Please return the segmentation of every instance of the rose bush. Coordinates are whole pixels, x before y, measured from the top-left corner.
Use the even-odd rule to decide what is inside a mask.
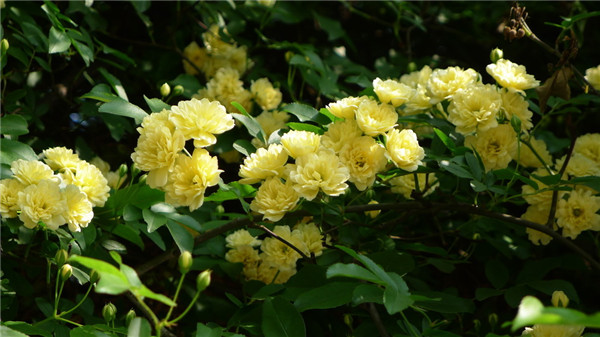
[[[599,254],[600,210],[600,102],[596,42],[600,41],[598,4],[566,3],[569,15],[557,19],[555,6],[532,2],[531,9],[505,3],[319,2],[24,2],[2,1],[2,87],[0,211],[2,218],[2,335],[11,336],[456,336],[597,336],[600,328]]]

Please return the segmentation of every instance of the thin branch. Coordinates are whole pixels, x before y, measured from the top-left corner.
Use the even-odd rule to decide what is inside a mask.
[[[371,317],[381,337],[388,337],[390,336],[385,327],[377,309],[374,304],[372,302],[368,304],[368,310]]]
[[[257,228],[262,230],[266,232],[274,238],[278,240],[293,249],[305,259],[309,259],[309,257],[305,254],[298,248],[294,245],[289,242],[272,231],[265,226],[264,225],[260,225],[252,224],[251,227]]]

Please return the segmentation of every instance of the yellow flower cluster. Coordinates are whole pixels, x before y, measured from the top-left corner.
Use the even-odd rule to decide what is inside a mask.
[[[306,256],[320,256],[324,249],[323,243],[324,237],[317,226],[311,222],[300,222],[292,229],[288,226],[275,226],[273,233],[281,239],[270,237],[260,240],[254,237],[245,229],[238,230],[226,237],[226,242],[229,249],[225,256],[226,260],[230,262],[243,264],[243,274],[247,280],[258,280],[268,284],[274,283],[279,284],[284,283],[296,273],[296,263],[302,257],[297,250],[301,251]],[[284,243],[280,239],[285,240],[288,244]],[[296,249],[289,246],[293,245]]]
[[[191,212],[203,205],[205,189],[215,185],[219,182],[219,176],[222,171],[218,167],[217,157],[212,157],[204,148],[216,143],[216,136],[233,128],[235,123],[231,115],[227,113],[224,106],[219,103],[205,99],[192,99],[188,101],[182,101],[170,109],[148,115],[137,130],[140,134],[135,152],[130,156],[139,169],[149,172],[146,181],[150,187],[165,191],[165,200],[175,206],[188,206]],[[191,155],[183,149],[187,140],[193,140],[194,149]]]
[[[14,218],[18,217],[25,227],[32,229],[37,227],[41,223],[51,230],[57,230],[60,226],[67,224],[70,231],[77,232],[90,223],[94,216],[93,207],[102,207],[108,199],[110,188],[106,179],[98,167],[82,159],[71,150],[64,147],[55,147],[44,150],[41,156],[44,161],[18,159],[11,163],[12,177],[0,180],[0,215],[4,218]]]
[[[592,68],[587,69],[585,73],[585,78],[589,83],[595,90],[600,90],[600,65],[597,66]]]
[[[526,327],[521,336],[540,337],[581,337],[586,326],[574,325],[548,324],[536,324],[531,327]],[[569,300],[565,293],[562,291],[554,291],[552,295],[552,299],[551,301],[554,307],[567,307]]]
[[[576,185],[574,189],[568,192],[559,191],[555,218],[550,221],[555,230],[561,228],[563,236],[575,239],[582,231],[589,230],[600,231],[600,214],[597,214],[600,209],[600,198],[597,191],[582,185]],[[600,152],[598,148],[600,144],[600,134],[594,133],[580,136],[576,140],[574,150],[565,169],[564,179],[588,176],[600,176]],[[550,211],[553,192],[548,186],[530,176],[539,186],[538,191],[526,184],[522,188],[523,197],[530,206],[522,216],[522,218],[541,224],[547,224]],[[533,229],[527,229],[530,240],[536,244],[540,243],[547,244],[552,238]],[[545,162],[550,164],[549,168],[554,172],[558,172],[566,160],[566,155],[556,160],[554,164],[550,163],[551,159],[544,158]],[[547,169],[539,168],[533,174],[540,176],[548,175]]]
[[[202,36],[205,48],[200,47],[196,42],[190,43],[183,51],[184,58],[183,63],[184,70],[187,74],[198,75],[201,71],[208,78],[213,77],[220,68],[231,68],[236,70],[240,73],[244,73],[250,66],[247,56],[246,47],[228,43],[222,40],[220,33],[227,34],[226,30],[221,31],[218,25],[213,25]]]

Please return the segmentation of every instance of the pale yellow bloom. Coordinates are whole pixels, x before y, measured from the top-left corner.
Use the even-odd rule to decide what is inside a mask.
[[[479,84],[477,85],[472,85],[462,90],[455,92],[452,100],[448,108],[448,120],[456,126],[456,131],[464,135],[468,135],[477,131],[485,131],[498,125],[496,118],[502,106],[502,99],[496,87],[488,84]]]
[[[226,260],[233,263],[243,263],[246,265],[257,264],[260,260],[259,254],[257,249],[255,249],[250,245],[238,245],[230,248],[233,248],[228,251],[225,256]]]
[[[208,56],[206,50],[202,48],[194,41],[184,48],[183,53],[184,58],[183,61],[183,65],[185,73],[192,75],[199,75],[198,68],[201,72],[205,68],[208,60]]]
[[[290,116],[287,112],[283,111],[264,111],[254,119],[260,124],[265,134],[266,139],[274,132],[280,129],[286,128],[286,122],[289,120]]]
[[[251,83],[250,91],[257,104],[264,110],[271,110],[277,108],[281,102],[282,98],[282,94],[280,90],[274,87],[268,78],[261,78]]]
[[[94,216],[92,203],[88,199],[86,194],[76,185],[68,184],[64,190],[64,196],[66,201],[67,207],[65,214],[66,223],[67,223],[70,231],[75,232],[81,231],[81,228],[87,227],[92,220]]]
[[[543,163],[538,158],[530,148],[530,147],[522,143],[521,144],[516,159],[520,164],[526,167],[530,167],[535,168],[543,167]],[[543,161],[547,165],[552,163],[552,157],[548,151],[546,144],[543,140],[539,140],[530,135],[529,142],[535,151],[540,157]]]
[[[600,65],[596,66],[598,67],[593,67],[586,70],[585,74],[585,78],[595,90],[600,90]]]
[[[566,174],[571,177],[596,176],[600,176],[600,166],[593,160],[583,155],[578,153],[574,153],[570,158],[565,171]],[[556,167],[560,169],[563,165],[566,158],[566,155],[556,161]]]
[[[96,156],[89,162],[93,165],[99,168],[102,173],[107,180],[109,187],[110,187],[116,190],[125,182],[126,175],[121,177],[119,173],[120,172],[110,171],[110,164],[99,157]]]
[[[526,132],[532,128],[533,124],[531,120],[533,113],[529,109],[529,105],[523,96],[517,92],[504,89],[499,92],[502,98],[502,109],[506,118],[510,122],[513,115],[519,118],[521,122],[521,130]]]
[[[347,144],[355,138],[362,136],[362,132],[356,123],[355,119],[348,119],[343,121],[337,121],[328,125],[328,129],[321,137],[321,145],[332,150],[337,153]]]
[[[536,191],[532,186],[528,185],[523,185],[522,188],[523,199],[527,201],[531,205],[550,205],[552,200],[553,190],[540,191],[547,188],[550,187],[549,186],[536,179],[533,174],[542,177],[548,176],[548,172],[544,168],[539,168],[533,172],[534,173],[528,177],[537,183],[539,189]],[[560,200],[564,194],[564,192],[560,191],[558,193],[558,199]]]
[[[527,74],[525,66],[516,64],[506,59],[501,59],[494,63],[490,64],[486,67],[486,71],[503,87],[512,91],[523,92],[523,90],[531,89],[539,86],[540,82],[536,80],[533,75]]]
[[[177,159],[172,171],[169,175],[167,184],[164,188],[166,193],[165,196],[165,201],[175,206],[188,206],[190,211],[194,211],[202,205],[204,200],[204,195],[206,188],[216,185],[219,181],[221,171],[218,167],[218,161],[217,157],[211,157],[209,153],[205,149],[196,148],[191,157],[184,155],[180,155]]]
[[[141,126],[136,129],[140,134],[144,134],[147,130],[153,130],[159,127],[167,127],[172,133],[177,129],[173,123],[169,118],[171,111],[164,109],[159,112],[155,112],[148,115],[142,120]]]
[[[480,156],[483,162],[486,171],[506,168],[514,156],[515,158],[517,151],[517,136],[513,128],[507,124],[501,124],[496,127],[483,132],[478,132],[476,136],[467,136],[465,139],[465,146],[473,148]]]
[[[316,153],[310,153],[300,157],[296,158],[296,165],[289,165],[289,178],[294,184],[294,188],[300,195],[308,200],[313,200],[317,195],[319,191],[323,191],[326,195],[337,196],[345,192],[348,186],[346,182],[349,178],[349,171],[341,162],[334,152],[330,150],[322,148]]]
[[[372,137],[366,136],[353,138],[343,147],[339,153],[339,157],[342,163],[348,168],[350,176],[349,181],[355,184],[358,190],[362,191],[373,185],[377,174],[385,168],[387,161],[384,147],[376,142]]]
[[[577,137],[574,149],[574,153],[580,154],[592,160],[600,167],[600,133],[591,133]]]
[[[250,209],[263,215],[263,218],[275,222],[281,220],[285,214],[296,206],[299,200],[299,195],[291,185],[290,183],[283,183],[279,177],[272,177],[263,181],[250,205]]]
[[[361,102],[356,111],[355,115],[357,124],[362,131],[367,135],[374,137],[378,135],[383,134],[395,127],[397,125],[398,115],[393,106],[388,104],[379,104],[375,101],[371,100],[366,100]]]
[[[17,180],[10,178],[0,180],[0,215],[4,218],[13,218],[17,217],[18,213],[16,212],[20,210],[18,202],[19,198],[19,192],[23,190],[25,186]]]
[[[282,175],[284,170],[284,166],[288,159],[288,153],[281,144],[271,144],[267,149],[261,148],[257,149],[257,151],[245,159],[243,164],[240,168],[239,175],[243,178],[238,181],[244,184],[253,184],[270,177],[278,177]]]
[[[289,155],[289,156],[293,158],[297,158],[303,155],[310,153],[315,153],[319,149],[321,136],[313,132],[293,130],[288,132],[281,137],[281,143]]]
[[[261,245],[262,241],[257,239],[253,236],[245,229],[240,229],[230,234],[226,238],[226,246],[230,248],[235,248],[241,246],[248,246],[255,247]]]
[[[205,89],[199,90],[197,94],[192,97],[196,99],[207,99],[213,101],[218,101],[225,107],[227,112],[232,113],[237,113],[240,111],[230,103],[237,102],[248,112],[250,112],[252,107],[252,95],[249,90],[244,89],[243,83],[240,79],[240,76],[238,70],[228,67],[218,69],[215,75],[208,82]]]
[[[433,70],[427,82],[428,96],[430,96],[433,104],[437,103],[443,100],[452,98],[456,91],[467,88],[473,85],[479,81],[479,75],[475,70],[471,69],[464,70],[459,67],[449,67],[444,69],[437,69]]]
[[[408,74],[405,74],[400,77],[400,82],[405,84],[413,88],[420,86],[426,87],[430,77],[431,77],[433,70],[426,64],[421,70],[412,72]]]
[[[223,68],[231,68],[237,70],[241,75],[248,69],[252,67],[253,63],[247,56],[247,46],[239,46],[228,44],[219,51],[210,53],[210,61],[204,69],[206,77],[209,78],[214,77],[219,70]]]
[[[110,164],[107,162],[101,159],[100,157],[96,156],[89,161],[89,163],[97,167],[102,173],[106,178],[106,175],[109,171],[110,173]]]
[[[277,266],[281,269],[290,268],[295,268],[296,262],[301,256],[297,251],[281,241],[273,237],[268,237],[263,240],[263,242],[260,248],[262,252],[260,255],[261,259]],[[301,231],[293,232],[291,231],[289,226],[275,226],[272,232],[303,252],[308,250],[305,243]]]
[[[44,161],[52,170],[61,172],[67,170],[75,170],[78,164],[81,160],[77,154],[73,153],[73,151],[64,147],[54,147],[46,149],[42,152],[42,156],[44,159]]]
[[[405,129],[399,132],[397,129],[393,129],[386,134],[386,156],[398,167],[406,171],[410,171],[411,172],[416,170],[418,166],[422,164],[421,160],[425,157],[424,149],[418,143],[417,135],[411,129]]]
[[[373,82],[374,91],[381,103],[386,104],[390,104],[395,107],[398,107],[404,104],[413,94],[413,89],[409,86],[405,84],[392,79],[384,80],[376,78]]]
[[[522,219],[530,221],[542,225],[546,225],[550,211],[550,204],[535,204],[529,206],[526,211],[521,217]],[[552,237],[544,233],[531,228],[526,228],[529,240],[535,245],[547,245],[552,239]]]
[[[409,99],[405,104],[402,110],[405,114],[413,114],[422,112],[432,107],[431,99],[428,95],[427,91],[426,86],[419,84],[413,91],[412,95]]]
[[[275,263],[269,260],[271,259],[266,259],[261,262],[254,273],[257,277],[253,278],[248,279],[254,279],[262,282],[266,284],[282,284],[288,281],[290,277],[296,273],[296,267],[285,267],[279,266]],[[247,275],[245,269],[244,271],[245,275]]]
[[[25,227],[32,229],[38,226],[38,222],[43,222],[49,229],[56,230],[60,226],[66,223],[66,219],[64,218],[64,214],[67,209],[67,204],[58,182],[54,180],[45,179],[24,188],[19,194],[18,204],[21,211],[19,218],[23,223]]]
[[[131,158],[138,168],[144,171],[149,171],[148,177],[146,181],[149,186],[153,188],[163,187],[167,181],[167,177],[181,151],[182,151],[185,145],[185,139],[183,134],[179,131],[172,131],[168,126],[164,126],[152,124],[152,127],[145,127],[141,129],[141,134],[138,140],[137,145]]]
[[[109,196],[110,188],[106,179],[102,174],[102,172],[95,166],[85,161],[81,161],[78,165],[74,173],[69,171],[61,174],[63,180],[69,184],[73,184],[77,186],[86,194],[88,199],[94,207],[103,207]]]
[[[221,39],[221,34],[219,25],[213,23],[206,32],[202,34],[202,38],[207,49],[211,53],[219,53],[226,49],[231,47],[232,45],[226,42]],[[228,34],[227,29],[222,29],[222,33],[226,35]]]
[[[314,223],[304,223],[302,222],[293,227],[293,235],[297,235],[301,237],[307,250],[304,251],[305,255],[310,256],[311,254],[317,257],[318,256],[322,255],[324,249],[323,242],[324,238],[319,229]]]
[[[355,113],[359,105],[364,101],[370,101],[371,99],[366,96],[362,96],[360,97],[347,97],[332,103],[328,104],[326,107],[333,115],[339,118],[350,119],[355,119]]]
[[[13,178],[25,185],[35,184],[42,180],[51,179],[57,179],[52,169],[47,165],[39,161],[35,160],[29,161],[21,159],[17,159],[11,163],[11,170],[13,173]]]
[[[216,143],[216,137],[213,135],[223,133],[233,128],[235,123],[231,115],[227,114],[225,107],[218,102],[212,101],[205,99],[200,100],[192,98],[191,100],[179,102],[177,106],[172,107],[169,119],[176,127],[178,131],[181,131],[185,139],[194,139],[194,143],[195,147],[205,147]]]
[[[391,184],[391,191],[395,193],[401,194],[407,199],[412,200],[412,192],[416,189],[416,185],[415,181],[414,174],[407,174],[390,179],[389,183]],[[421,193],[424,191],[423,197],[428,196],[436,190],[439,185],[437,181],[434,173],[429,174],[427,173],[417,173],[417,179]]]
[[[562,235],[574,239],[583,231],[591,229],[596,230],[600,230],[600,214],[596,214],[600,208],[600,197],[593,196],[589,190],[576,190],[570,191],[568,200],[562,199],[558,201],[556,214],[558,226],[562,228]]]

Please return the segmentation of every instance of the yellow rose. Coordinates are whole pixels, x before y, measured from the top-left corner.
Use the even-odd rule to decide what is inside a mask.
[[[523,92],[523,90],[535,88],[539,86],[540,82],[536,80],[533,75],[527,74],[525,66],[516,64],[506,59],[501,59],[494,63],[490,64],[486,67],[486,71],[503,87],[511,91]]]
[[[294,226],[292,233],[301,237],[307,250],[304,251],[305,255],[309,256],[312,254],[315,256],[321,256],[324,249],[323,242],[324,238],[319,229],[314,223],[303,223],[302,222]]]
[[[443,69],[437,69],[433,70],[427,82],[428,97],[430,95],[433,105],[443,100],[452,98],[456,91],[467,88],[477,83],[479,79],[479,75],[475,70],[471,69],[464,70],[459,67],[450,67]]]
[[[95,166],[85,161],[81,161],[78,165],[75,172],[68,171],[62,174],[61,175],[64,181],[77,186],[86,194],[88,199],[94,207],[103,207],[109,196],[110,188],[107,179],[103,176],[101,171]]]
[[[534,153],[530,147],[522,143],[519,148],[519,152],[515,159],[522,165],[526,167],[538,168],[543,167],[543,163]],[[529,142],[537,154],[543,161],[544,163],[548,165],[552,163],[552,157],[548,151],[546,144],[543,140],[539,140],[530,135]]]
[[[342,163],[348,168],[350,176],[349,181],[355,184],[358,190],[362,191],[373,185],[377,173],[383,170],[387,163],[384,147],[376,142],[372,137],[366,136],[354,138],[347,143],[339,153],[339,157]]]
[[[184,58],[183,63],[184,70],[187,74],[194,75],[199,75],[198,69],[201,70],[206,66],[207,58],[208,58],[207,53],[205,49],[201,47],[194,41],[184,48],[183,53]]]
[[[542,225],[546,225],[550,211],[549,204],[535,204],[528,207],[526,211],[521,217],[522,219],[526,220]],[[547,245],[552,239],[552,237],[542,232],[530,228],[526,228],[529,240],[536,245]]]
[[[235,248],[241,246],[245,246],[245,245],[253,247],[259,246],[263,242],[257,239],[253,236],[245,229],[240,229],[230,234],[226,238],[226,246],[230,248]]]
[[[283,183],[279,177],[271,177],[264,181],[258,190],[255,197],[250,204],[250,209],[263,215],[263,218],[275,222],[281,220],[285,214],[296,206],[299,200],[299,195],[289,183]]]
[[[240,79],[240,76],[238,70],[228,67],[218,69],[215,75],[208,82],[205,89],[199,90],[197,94],[192,97],[196,99],[206,99],[219,102],[225,107],[227,112],[232,113],[239,113],[238,109],[233,106],[230,102],[237,102],[248,112],[250,112],[252,107],[252,95],[249,90],[244,89],[243,83]]]
[[[54,174],[53,170],[47,165],[39,161],[35,160],[29,161],[21,159],[17,159],[11,163],[11,170],[13,173],[13,178],[15,179],[25,186],[38,183],[40,181],[48,179],[52,179],[57,180],[57,178]]]
[[[456,131],[464,135],[468,135],[477,131],[485,131],[498,125],[496,117],[502,106],[502,99],[495,86],[487,84],[480,84],[476,85],[472,85],[455,93],[451,102],[448,108],[448,120],[456,126]]]
[[[88,199],[86,194],[76,185],[69,184],[64,190],[64,195],[67,206],[67,210],[65,213],[66,222],[71,232],[79,232],[83,228],[88,226],[94,216],[92,203]]]
[[[268,78],[261,78],[251,83],[250,91],[257,104],[264,110],[271,110],[277,108],[281,102],[282,98],[282,94],[280,90],[273,87],[272,83],[270,82]]]
[[[42,153],[42,157],[44,161],[52,170],[57,171],[71,170],[72,171],[76,169],[76,167],[81,160],[77,154],[73,153],[73,151],[64,147],[54,147],[46,149]]]
[[[349,178],[349,174],[348,170],[340,161],[333,151],[326,149],[322,149],[315,153],[310,153],[297,158],[295,165],[289,165],[289,178],[294,183],[293,187],[300,195],[308,200],[313,200],[317,195],[319,191],[323,191],[326,195],[337,196],[345,192],[348,186],[346,182]]]
[[[504,112],[506,118],[509,122],[512,118],[512,116],[518,117],[521,122],[521,130],[525,132],[529,131],[533,126],[531,120],[533,113],[529,109],[529,105],[523,96],[516,92],[504,89],[500,91],[500,93],[502,100],[502,109]]]
[[[357,124],[362,131],[367,135],[374,137],[385,133],[393,128],[397,125],[398,115],[393,106],[388,104],[379,104],[375,101],[371,100],[364,100],[358,107],[355,114]]]
[[[266,262],[284,269],[287,268],[295,268],[296,262],[301,256],[297,251],[281,241],[273,237],[268,237],[263,240],[263,242],[260,248],[262,252],[260,255],[261,259]],[[301,232],[292,232],[288,226],[275,226],[272,232],[303,252],[307,251]]]
[[[362,136],[362,132],[356,123],[355,119],[348,119],[343,121],[337,121],[328,125],[328,129],[321,137],[321,145],[326,148],[330,149],[337,153],[347,144],[355,138]]]
[[[422,164],[421,160],[424,158],[424,149],[419,145],[416,134],[411,129],[405,129],[399,132],[397,129],[393,129],[386,134],[386,153],[389,159],[398,167],[406,171],[410,171],[411,172],[416,170],[418,166]]]
[[[574,153],[570,158],[565,171],[566,174],[571,177],[596,176],[600,176],[600,166],[593,160],[583,155],[578,153]],[[561,158],[557,160],[555,165],[558,169],[562,167],[566,158],[566,155]]]
[[[413,94],[413,89],[407,85],[398,81],[389,79],[384,81],[377,77],[373,82],[374,91],[382,104],[390,104],[395,107],[398,107],[404,104]]]
[[[278,177],[282,175],[284,170],[284,166],[288,159],[288,153],[281,144],[271,144],[267,149],[261,148],[257,149],[257,151],[245,159],[243,165],[240,167],[239,176],[243,178],[238,181],[243,184],[253,184],[270,177]]]
[[[587,190],[576,190],[569,192],[568,200],[562,199],[558,200],[556,215],[558,225],[562,230],[562,235],[574,239],[583,231],[591,229],[596,230],[600,230],[600,214],[596,214],[600,208],[600,197],[593,196],[591,191]]]
[[[355,119],[355,113],[359,105],[364,101],[371,101],[367,96],[362,96],[360,97],[347,97],[332,103],[328,104],[326,107],[333,115],[339,118],[348,119]]]
[[[580,154],[592,160],[600,167],[600,133],[591,133],[577,137],[574,149],[574,153]]]
[[[507,124],[501,124],[496,127],[483,132],[478,132],[476,136],[467,136],[465,139],[465,146],[473,148],[480,156],[483,162],[486,171],[506,168],[511,160],[516,156],[517,148],[517,135],[511,126]]]
[[[62,225],[66,223],[64,215],[67,208],[67,204],[64,196],[60,189],[59,183],[53,180],[45,179],[24,188],[19,194],[18,204],[21,211],[19,218],[23,223],[25,227],[32,229],[37,227],[39,222],[43,222],[49,229],[56,230]]]
[[[23,190],[25,186],[17,180],[10,178],[0,180],[0,215],[4,218],[13,218],[17,217],[18,213],[16,213],[20,210],[18,202],[19,198],[19,192]]]
[[[600,65],[597,65],[599,66],[587,69],[586,68],[585,77],[585,78],[595,90],[600,90]]]
[[[289,155],[289,156],[293,158],[297,158],[303,155],[316,152],[319,149],[321,136],[315,133],[307,131],[301,131],[293,130],[288,132],[281,137],[281,143]]]
[[[414,176],[414,174],[407,174],[393,178],[389,181],[391,185],[391,192],[402,194],[406,199],[412,200],[413,199],[411,195],[414,190],[416,190],[416,186]],[[439,185],[437,181],[434,173],[429,174],[425,173],[417,173],[417,180],[419,185],[419,189],[421,192],[426,191],[422,196],[427,196],[431,194]],[[428,189],[425,191],[426,187]]]

